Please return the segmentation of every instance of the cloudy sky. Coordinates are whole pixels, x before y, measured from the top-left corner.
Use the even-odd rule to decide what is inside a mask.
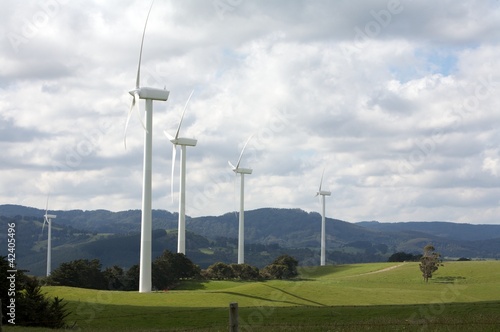
[[[218,215],[238,209],[238,184],[226,161],[236,162],[246,139],[253,134],[240,166],[253,169],[253,174],[245,177],[246,210],[271,207],[321,211],[318,199],[314,197],[324,168],[323,189],[333,192],[327,199],[327,216],[348,221],[375,220],[383,221],[438,220],[498,225],[500,213],[500,92],[500,1],[344,1],[156,0],[151,13],[144,43],[141,85],[170,90],[168,102],[154,102],[153,149],[153,208],[178,212],[178,166],[175,171],[173,200],[170,191],[172,146],[162,131],[175,133],[186,100],[194,89],[181,130],[181,136],[199,139],[196,147],[187,150],[187,214],[191,216]],[[150,2],[144,1],[3,0],[0,15],[0,203],[43,207],[50,192],[50,209],[105,209],[115,211],[141,208],[143,144],[144,131],[138,116],[132,113],[124,148],[124,127],[132,98],[128,93],[135,85],[141,37]]]

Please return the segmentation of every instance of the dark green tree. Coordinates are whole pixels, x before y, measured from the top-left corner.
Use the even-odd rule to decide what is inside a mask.
[[[415,261],[419,261],[422,256],[423,255],[414,255],[410,253],[401,252],[397,252],[393,254],[388,258],[388,262],[396,262]]]
[[[23,290],[16,299],[18,304],[16,311],[16,317],[23,323],[19,325],[32,326],[40,326],[52,328],[61,328],[65,326],[64,319],[70,314],[65,310],[66,303],[62,304],[62,300],[57,297],[53,299],[47,299],[41,290],[41,286],[37,279],[29,277],[25,279]]]
[[[53,328],[61,328],[65,326],[65,319],[69,314],[65,308],[66,304],[61,302],[63,301],[57,297],[52,299],[47,297],[42,293],[40,284],[38,279],[26,276],[19,268],[15,274],[15,324],[21,326],[35,326]],[[11,274],[6,272],[10,269],[5,256],[0,261],[0,282],[2,289],[1,295],[2,305],[3,322],[5,325],[10,317],[7,310],[7,305],[13,297],[9,296],[10,280],[6,278]]]
[[[153,286],[158,289],[167,289],[173,286],[181,279],[188,279],[200,277],[200,268],[194,264],[182,253],[173,253],[167,250],[165,250],[153,263],[152,272]]]
[[[51,275],[47,279],[47,283],[51,285],[57,285],[74,287],[96,289],[107,289],[107,284],[106,279],[101,270],[101,262],[97,259],[90,260],[86,259],[79,259],[66,263],[62,263],[59,267],[52,271]]]
[[[290,279],[298,276],[297,267],[299,262],[294,258],[288,255],[282,255],[277,258],[272,263],[267,266],[262,270],[262,274],[264,278],[285,279]]]
[[[259,269],[256,267],[252,266],[248,264],[231,264],[230,267],[232,269],[234,278],[237,278],[241,280],[258,280],[260,277]]]
[[[140,269],[139,265],[135,264],[130,267],[125,274],[125,283],[124,281],[125,290],[136,290],[136,292],[139,288],[139,283]]]
[[[285,265],[269,264],[261,270],[261,274],[263,278],[268,279],[287,279],[283,277],[287,274],[286,273],[287,268]]]
[[[105,279],[107,284],[107,289],[112,290],[123,290],[125,289],[126,277],[124,271],[120,266],[114,265],[114,266],[106,268],[103,273]]]
[[[233,269],[228,265],[224,263],[220,262],[218,262],[211,265],[205,270],[205,274],[206,278],[211,279],[223,280],[227,279],[231,279],[235,278]]]
[[[424,252],[422,258],[421,256],[419,267],[424,280],[427,284],[429,278],[432,278],[434,272],[437,271],[439,266],[442,266],[441,261],[441,255],[435,251],[435,246],[429,244],[424,247]]]

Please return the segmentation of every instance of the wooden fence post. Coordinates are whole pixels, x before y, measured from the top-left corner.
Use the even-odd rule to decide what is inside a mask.
[[[238,316],[238,303],[234,303],[234,302],[229,304],[229,331],[232,332],[237,332],[239,331]]]

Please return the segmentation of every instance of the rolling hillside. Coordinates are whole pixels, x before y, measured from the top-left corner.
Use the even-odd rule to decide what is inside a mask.
[[[418,269],[418,263],[375,263],[301,268],[298,280],[272,280],[261,282],[221,281],[187,281],[175,290],[142,294],[137,292],[103,291],[54,286],[43,288],[49,295],[61,297],[68,301],[72,313],[67,320],[84,331],[153,330],[184,331],[188,330],[207,331],[227,330],[228,312],[228,303],[238,302],[241,330],[272,331],[418,331],[426,330],[439,331],[496,331],[500,322],[498,312],[500,305],[498,292],[490,291],[499,287],[500,262],[489,261],[485,262],[449,262],[439,269],[428,284],[423,282]]]
[[[444,222],[421,222],[387,223],[369,222],[353,223],[327,218],[327,260],[329,264],[384,261],[393,253],[399,251],[419,253],[426,244],[432,243],[444,257],[500,258],[500,225],[473,225]],[[52,211],[58,216],[53,222],[53,264],[56,268],[60,263],[80,258],[99,258],[104,266],[119,265],[126,268],[138,263],[139,257],[140,210],[113,212],[103,210],[93,211],[72,210],[68,211]],[[263,267],[280,254],[287,253],[297,258],[302,265],[314,265],[319,261],[320,215],[297,209],[284,209],[265,208],[245,212],[246,261],[254,266]],[[237,216],[232,212],[219,216],[187,218],[187,256],[203,268],[217,261],[230,263],[235,261],[238,226]],[[46,233],[41,234],[44,211],[28,207],[12,205],[0,205],[0,217],[2,222],[15,221],[17,225],[17,260],[19,265],[40,276],[45,269]],[[176,237],[177,215],[167,211],[153,210],[153,258],[166,249],[176,251]],[[5,254],[5,238],[0,238],[0,254]]]

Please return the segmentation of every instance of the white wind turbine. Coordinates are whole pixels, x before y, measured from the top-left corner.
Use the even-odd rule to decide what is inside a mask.
[[[321,266],[325,266],[326,262],[326,242],[325,221],[325,196],[330,196],[332,192],[322,190],[322,184],[324,173],[324,169],[323,171],[318,191],[316,195],[317,196],[322,196],[322,214],[321,235],[321,253],[320,264]]]
[[[169,91],[165,89],[152,88],[148,87],[141,87],[140,82],[140,71],[144,38],[149,17],[153,3],[151,4],[144,27],[141,43],[135,89],[129,92],[133,97],[131,107],[126,121],[124,142],[126,148],[126,133],[131,114],[135,107],[145,130],[144,137],[143,181],[141,224],[140,266],[139,285],[139,292],[151,292],[152,276],[151,272],[152,266],[152,245],[151,241],[152,235],[152,130],[153,100],[166,101],[169,95]],[[139,99],[145,99],[145,125],[142,121],[139,106]]]
[[[241,151],[240,156],[235,167],[229,160],[228,162],[232,169],[235,174],[239,173],[241,177],[240,190],[240,202],[239,225],[238,248],[238,264],[244,264],[244,174],[252,174],[253,169],[245,168],[241,168],[240,163],[245,149],[252,136],[250,136],[247,140]]]
[[[43,236],[43,232],[46,222],[48,226],[48,233],[47,254],[47,261],[46,274],[47,278],[50,275],[51,271],[51,252],[52,248],[51,243],[51,231],[52,219],[56,219],[56,215],[50,214],[48,214],[48,205],[49,197],[47,197],[46,207],[46,211],[44,217],[44,221],[42,227],[42,234]]]
[[[175,136],[171,136],[165,130],[164,133],[169,139],[172,144],[172,162],[171,185],[171,194],[173,200],[173,183],[177,146],[181,146],[181,155],[180,160],[181,164],[180,169],[179,214],[178,221],[178,248],[177,252],[185,254],[185,193],[186,171],[186,146],[196,146],[198,140],[189,138],[183,138],[179,137],[180,130],[185,112],[188,104],[194,91],[192,91],[185,105],[177,130]]]

